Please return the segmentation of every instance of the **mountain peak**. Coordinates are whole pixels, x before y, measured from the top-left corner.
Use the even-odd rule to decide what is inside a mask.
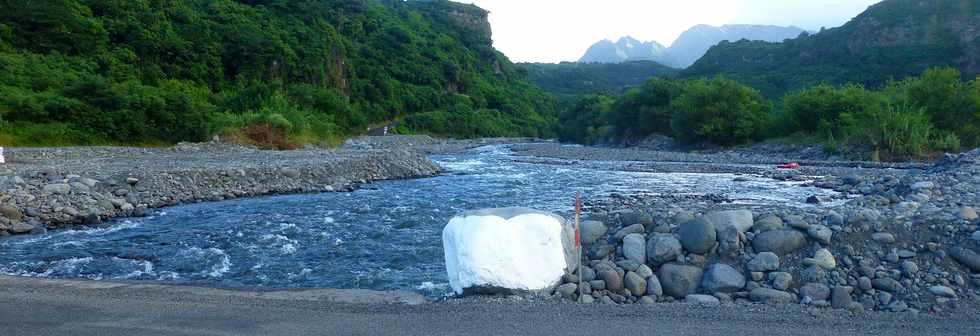
[[[579,63],[620,63],[630,61],[652,61],[664,64],[669,63],[669,59],[666,54],[666,47],[655,41],[643,42],[629,35],[619,38],[614,44],[610,39],[605,39],[592,45],[580,59]]]

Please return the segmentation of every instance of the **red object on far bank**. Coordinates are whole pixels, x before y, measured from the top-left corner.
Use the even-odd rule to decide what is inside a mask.
[[[777,166],[777,168],[782,169],[796,169],[800,168],[800,164],[795,162],[790,162],[792,163],[782,164]]]

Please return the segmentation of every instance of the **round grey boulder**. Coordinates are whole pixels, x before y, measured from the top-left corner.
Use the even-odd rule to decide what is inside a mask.
[[[701,282],[703,273],[703,269],[693,266],[669,263],[662,266],[658,273],[658,278],[665,294],[679,299],[695,292]]]
[[[781,256],[789,254],[798,250],[804,246],[806,242],[806,237],[798,231],[794,230],[772,230],[756,235],[753,241],[753,247],[757,253],[764,252],[771,252]]]
[[[813,225],[808,228],[807,232],[810,237],[824,245],[829,245],[831,242],[833,231],[829,228],[823,225]]]
[[[642,264],[646,261],[646,242],[642,234],[633,233],[624,237],[623,242],[623,255],[629,260]]]
[[[785,225],[780,217],[773,215],[769,215],[761,218],[755,221],[752,228],[752,232],[759,233],[772,230],[776,230],[785,228]]]
[[[721,230],[728,227],[735,227],[740,232],[746,232],[753,227],[753,213],[749,210],[728,210],[724,211],[717,211],[706,214],[705,219],[710,222],[713,223],[716,229]]]
[[[599,221],[588,220],[581,223],[581,239],[582,243],[586,245],[590,245],[596,242],[600,238],[605,235],[608,229],[605,224]]]
[[[709,292],[714,293],[733,293],[738,291],[745,287],[746,281],[745,277],[734,268],[726,264],[715,264],[708,267],[705,271],[703,276],[702,287]]]
[[[829,300],[831,293],[831,289],[827,285],[820,283],[807,283],[800,288],[800,295],[804,297],[810,297],[813,301]]]
[[[681,243],[684,249],[692,253],[699,254],[705,254],[711,250],[716,244],[716,233],[715,226],[709,221],[703,218],[697,218],[681,225],[678,231]]]
[[[779,269],[779,256],[774,253],[770,252],[762,252],[757,254],[748,264],[748,269],[752,272],[764,272],[775,271]]]
[[[676,260],[682,253],[682,247],[680,241],[676,239],[673,235],[667,234],[655,234],[647,241],[646,248],[646,252],[647,262],[652,265],[658,266],[668,262]]]

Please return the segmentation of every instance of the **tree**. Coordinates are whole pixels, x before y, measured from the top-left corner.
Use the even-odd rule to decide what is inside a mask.
[[[765,100],[758,91],[722,77],[717,77],[712,79],[703,79],[690,82],[672,105],[676,111],[671,122],[672,129],[676,138],[687,143],[701,143],[706,142],[721,145],[739,144],[761,139],[771,122],[771,103]]]

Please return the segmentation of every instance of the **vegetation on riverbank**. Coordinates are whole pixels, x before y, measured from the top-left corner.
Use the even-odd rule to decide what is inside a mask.
[[[442,1],[344,0],[216,0],[54,0],[46,1],[0,1],[0,145],[147,144],[205,140],[216,134],[277,147],[325,141],[363,132],[371,124],[420,115],[410,124],[412,131],[440,133],[458,137],[494,136],[501,125],[522,125],[506,131],[521,136],[549,136],[555,119],[552,98],[526,81],[506,57],[492,48],[487,12],[475,6]],[[493,114],[494,118],[468,117],[473,129],[441,126],[437,121],[448,111],[460,111],[464,116]]]
[[[891,82],[876,90],[853,84],[838,86],[822,84],[789,93],[774,103],[764,98],[759,91],[723,77],[695,80],[651,79],[643,87],[631,90],[620,96],[594,95],[586,96],[562,109],[559,119],[559,134],[562,140],[585,143],[614,142],[618,139],[642,138],[654,134],[671,135],[689,146],[722,145],[737,145],[775,137],[794,137],[818,139],[832,150],[843,145],[862,145],[871,149],[870,160],[923,157],[934,151],[955,151],[963,147],[971,148],[980,145],[980,80],[964,82],[956,68],[936,68],[925,71],[921,76]]]

